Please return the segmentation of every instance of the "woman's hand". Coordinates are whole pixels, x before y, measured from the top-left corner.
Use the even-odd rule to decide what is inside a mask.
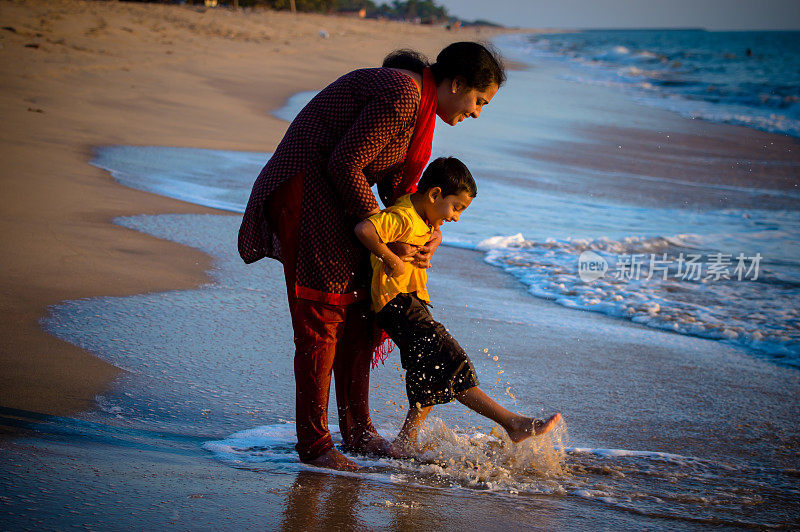
[[[435,228],[430,239],[425,245],[418,248],[413,256],[412,264],[416,267],[421,268],[430,268],[432,255],[441,243],[442,239],[442,234],[439,228]]]
[[[432,233],[431,238],[424,246],[416,246],[401,242],[394,242],[387,244],[391,251],[405,262],[411,262],[413,266],[420,268],[426,269],[431,267],[431,257],[442,241],[442,235],[440,229],[436,228]]]
[[[387,243],[387,247],[398,257],[404,262],[413,262],[416,255],[421,247],[399,241],[397,242],[393,242]]]
[[[388,277],[398,277],[402,276],[405,271],[405,262],[399,257],[395,255],[388,255],[388,254],[382,258],[384,265],[385,272]]]

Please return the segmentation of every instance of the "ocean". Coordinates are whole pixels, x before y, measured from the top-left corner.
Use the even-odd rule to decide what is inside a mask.
[[[685,116],[748,126],[774,133],[800,136],[800,41],[800,31],[707,31],[698,29],[668,31],[650,30],[592,30],[575,33],[532,35],[524,39],[525,54],[566,63],[575,68],[568,78],[581,82],[617,87],[641,101],[675,111]]]
[[[685,127],[685,116],[797,136],[797,57],[775,52],[798,34],[594,31],[577,34],[511,35],[495,41],[506,56],[529,67],[509,72],[509,80],[477,121],[437,128],[433,155],[457,155],[469,166],[478,183],[478,196],[458,222],[443,226],[445,257],[476,257],[501,274],[488,289],[480,278],[464,290],[457,263],[435,263],[430,275],[433,289],[457,291],[443,311],[459,328],[486,388],[506,406],[539,415],[560,408],[568,422],[546,438],[510,448],[500,434],[477,428],[481,422],[459,410],[439,410],[425,429],[430,451],[417,462],[358,460],[370,470],[354,476],[372,486],[409,486],[401,511],[413,510],[432,491],[445,507],[469,502],[489,513],[495,500],[517,518],[543,508],[557,517],[540,525],[571,528],[569,515],[581,515],[585,525],[684,527],[706,524],[759,527],[797,525],[798,401],[794,392],[800,385],[800,216],[800,191],[731,184],[723,180],[678,180],[642,172],[609,172],[557,163],[530,155],[560,145],[591,145],[584,129],[623,126],[647,131]],[[162,215],[119,218],[118,225],[198,248],[215,258],[210,283],[194,290],[69,301],[52,307],[41,323],[48,332],[84,348],[127,371],[83,420],[148,431],[167,431],[190,435],[205,457],[230,467],[276,478],[309,473],[294,454],[291,338],[279,335],[289,329],[278,264],[271,260],[245,267],[236,254],[236,232],[252,183],[269,154],[155,146],[97,147],[92,164],[105,169],[123,185],[226,211],[231,215]],[[401,369],[392,361],[372,376],[376,425],[388,437],[398,428],[405,410]],[[289,120],[314,93],[300,93],[275,115]],[[537,349],[555,353],[561,337],[575,339],[561,358],[541,359]],[[786,154],[782,161],[797,184],[798,156]],[[711,204],[665,200],[677,198],[713,197]],[[493,330],[507,331],[489,345]],[[768,78],[788,65],[795,70]],[[651,191],[649,200],[631,193]]]

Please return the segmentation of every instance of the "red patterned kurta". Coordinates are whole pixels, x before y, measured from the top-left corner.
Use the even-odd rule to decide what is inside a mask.
[[[344,305],[369,296],[370,271],[367,251],[355,238],[353,227],[370,211],[379,207],[370,188],[377,182],[384,204],[400,181],[407,149],[414,130],[420,99],[418,88],[411,77],[391,69],[377,68],[357,70],[343,76],[317,94],[292,122],[280,144],[255,181],[239,233],[239,253],[246,264],[267,257],[281,260],[280,246],[274,228],[270,227],[266,210],[268,196],[280,185],[299,173],[304,175],[301,216],[299,224],[296,278],[298,297]]]

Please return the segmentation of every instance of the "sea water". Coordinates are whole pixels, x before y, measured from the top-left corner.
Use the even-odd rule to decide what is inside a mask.
[[[754,127],[765,131],[800,136],[800,37],[799,31],[707,31],[699,29],[683,30],[589,30],[575,33],[541,34],[507,39],[521,54],[558,61],[574,67],[565,77],[576,81],[620,88],[642,101],[681,113],[685,116]]]

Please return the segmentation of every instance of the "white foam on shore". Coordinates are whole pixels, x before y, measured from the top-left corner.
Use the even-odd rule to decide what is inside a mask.
[[[270,155],[266,153],[259,153],[152,146],[109,146],[97,149],[95,155],[90,164],[109,171],[116,181],[126,186],[159,194],[188,202],[237,213],[243,213],[254,180]]]
[[[729,279],[706,278],[707,258],[703,261],[703,276],[697,280],[679,277],[677,271],[679,254],[699,254],[706,242],[700,235],[683,234],[656,238],[628,237],[617,241],[608,238],[531,241],[517,234],[509,237],[495,237],[482,241],[477,248],[487,252],[486,261],[509,272],[526,285],[534,296],[551,300],[566,307],[598,312],[656,328],[721,341],[763,353],[785,364],[800,367],[800,315],[795,304],[800,291],[791,271],[783,274],[768,263],[760,265],[759,279],[752,280],[753,275],[739,279],[735,274]],[[594,252],[609,264],[608,272],[597,280],[586,282],[577,274],[580,255],[588,251]],[[633,279],[619,275],[619,261],[635,255],[642,257],[641,273]],[[651,257],[668,262],[667,278],[647,261]],[[736,305],[722,305],[723,301],[736,301]],[[734,257],[730,270],[737,264]]]
[[[446,490],[465,489],[486,491],[505,496],[567,496],[594,500],[647,515],[669,515],[686,520],[689,507],[699,516],[719,503],[745,507],[758,501],[748,490],[737,490],[733,484],[722,487],[723,480],[736,466],[669,452],[564,446],[567,439],[565,426],[561,423],[550,435],[535,437],[513,445],[501,429],[495,427],[490,434],[458,431],[448,428],[440,418],[429,418],[420,434],[421,453],[414,459],[394,460],[349,456],[364,469],[357,472],[326,471],[331,474],[350,476],[393,484]],[[257,471],[284,472],[320,469],[301,463],[293,448],[296,441],[294,424],[280,423],[237,432],[222,440],[203,443],[203,447],[217,459],[233,466]],[[332,434],[338,441],[338,427],[330,426]],[[761,485],[764,479],[750,478],[753,485]],[[718,487],[713,493],[708,491],[705,482]],[[760,473],[748,472],[756,478]]]
[[[676,454],[663,452],[627,450],[600,448],[594,448],[568,447],[563,450],[570,454],[590,454],[602,458],[632,457],[665,460],[685,461],[697,459]]]
[[[303,107],[308,104],[319,91],[303,91],[294,94],[285,102],[283,106],[271,112],[272,115],[287,122],[291,122]]]
[[[470,488],[510,493],[553,493],[558,484],[554,480],[563,475],[562,466],[564,455],[562,450],[566,434],[563,423],[548,435],[532,438],[513,445],[502,430],[494,429],[491,434],[458,432],[448,428],[440,418],[431,417],[420,432],[419,440],[422,451],[415,459],[369,459],[357,456],[349,457],[366,469],[356,474],[394,483]],[[201,446],[216,458],[235,467],[260,468],[271,471],[297,471],[310,468],[317,469],[302,463],[294,449],[296,434],[295,424],[286,422],[239,431],[222,440],[206,442]],[[334,442],[340,441],[338,425],[329,425]]]

